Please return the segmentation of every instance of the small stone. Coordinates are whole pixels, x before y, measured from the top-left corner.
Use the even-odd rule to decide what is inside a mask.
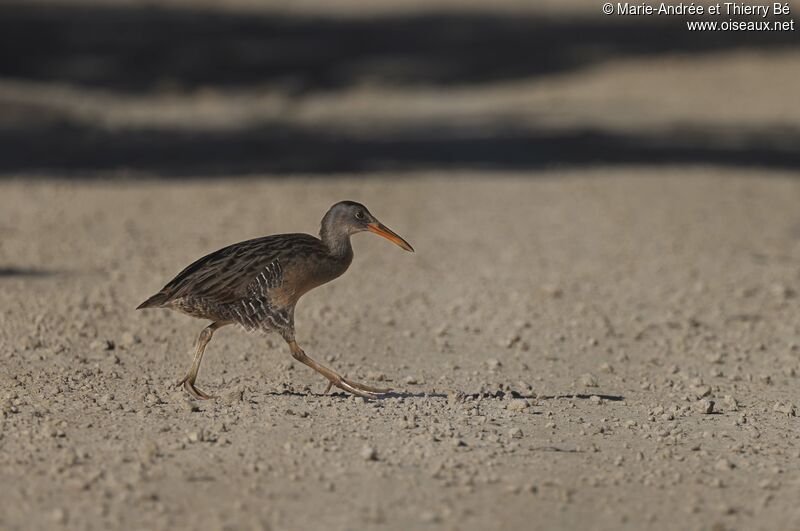
[[[464,393],[459,391],[450,391],[447,396],[448,404],[452,406],[453,405],[464,402],[466,397]]]
[[[494,358],[491,358],[487,360],[486,361],[487,368],[491,371],[495,371],[499,370],[502,366],[502,364],[499,360]]]
[[[113,401],[114,399],[114,395],[112,394],[103,394],[97,401],[97,403],[101,405],[106,405]]]
[[[732,462],[725,458],[721,458],[715,463],[714,468],[719,471],[727,471],[731,470],[735,468],[735,466]]]
[[[723,403],[728,411],[738,411],[739,409],[738,401],[734,397],[730,395],[725,395],[723,399]]]
[[[543,294],[553,298],[559,298],[563,296],[563,289],[556,285],[552,284],[546,284],[541,286],[541,291]]]
[[[430,524],[437,523],[441,521],[441,517],[436,513],[432,511],[424,511],[420,514],[420,518],[423,523]]]
[[[56,508],[51,512],[50,516],[53,522],[60,524],[65,524],[67,521],[67,512],[62,508]]]
[[[194,401],[188,398],[184,397],[180,402],[180,408],[185,411],[190,412],[195,412],[200,411],[199,405]]]
[[[110,340],[106,339],[100,340],[95,340],[90,343],[90,349],[98,351],[109,351],[114,350],[115,346],[114,342]]]
[[[584,373],[580,378],[580,383],[585,387],[598,387],[598,380],[596,376],[590,373]]]
[[[222,402],[229,405],[244,401],[243,400],[243,389],[239,388],[235,388],[225,392],[222,396]]]
[[[509,432],[510,437],[515,439],[519,439],[523,437],[523,433],[521,429],[517,427],[514,428],[512,428]]]
[[[162,404],[164,403],[158,395],[154,393],[148,393],[145,395],[144,402],[148,405],[152,406],[155,405]]]
[[[386,381],[387,379],[386,374],[381,372],[375,371],[368,371],[367,374],[367,379],[371,381]]]
[[[418,382],[417,378],[416,378],[412,376],[407,376],[404,381],[405,381],[406,384],[411,385],[416,385]]]
[[[603,362],[599,367],[599,371],[605,373],[609,374],[613,374],[614,372],[614,367],[610,364],[607,362]]]
[[[789,403],[776,402],[773,407],[773,411],[784,414],[788,417],[796,416],[796,409],[793,404]]]
[[[775,296],[782,299],[788,299],[794,297],[796,294],[794,290],[790,287],[780,283],[775,283],[770,286],[770,290],[773,294]]]
[[[130,332],[126,332],[121,335],[120,341],[120,345],[124,347],[129,347],[141,343],[141,338],[138,336]]]
[[[602,399],[601,397],[596,395],[592,395],[589,399],[592,404],[598,405],[602,403]]]
[[[42,341],[38,338],[31,336],[23,336],[18,342],[18,346],[20,350],[33,350],[42,347],[43,345]]]
[[[694,410],[702,414],[711,414],[714,410],[714,406],[715,402],[711,400],[703,398],[705,399],[698,400],[693,406]]]
[[[710,395],[712,391],[711,387],[707,385],[698,385],[693,388],[693,392],[697,398],[702,398],[706,397]]]
[[[202,442],[204,439],[204,435],[202,429],[198,432],[194,431],[187,434],[187,438],[191,443]]]
[[[154,441],[150,440],[145,440],[141,445],[138,452],[140,458],[142,462],[147,463],[151,463],[155,461],[159,453],[159,449],[157,445]]]
[[[378,461],[378,453],[376,448],[372,446],[367,446],[362,447],[360,454],[363,459],[367,461]]]
[[[766,490],[778,490],[780,486],[779,483],[773,481],[769,479],[765,479],[759,482],[759,487]]]
[[[524,399],[512,399],[506,406],[506,410],[517,412],[521,412],[527,410],[530,406],[529,400]]]
[[[506,348],[511,348],[521,341],[520,334],[512,333],[507,337],[499,342],[499,345]]]

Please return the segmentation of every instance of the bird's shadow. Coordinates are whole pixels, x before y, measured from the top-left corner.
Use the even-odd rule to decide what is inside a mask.
[[[588,400],[595,396],[604,401],[613,402],[620,402],[626,399],[621,395],[597,394],[560,394],[546,395],[524,394],[512,390],[507,392],[499,391],[492,392],[456,393],[460,400],[468,399],[473,400],[504,400],[508,398],[515,399],[548,400],[558,400],[567,399]],[[425,398],[442,399],[447,400],[451,393],[439,392],[428,392],[424,391],[412,392],[402,391],[396,392],[392,391],[381,395],[373,400],[406,399]],[[288,390],[263,393],[267,396],[314,397],[333,397],[341,399],[348,399],[353,395],[343,392],[323,393]]]
[[[9,266],[5,267],[0,266],[0,277],[27,277],[32,278],[47,277],[57,275],[61,273],[60,271],[32,268],[25,268]]]

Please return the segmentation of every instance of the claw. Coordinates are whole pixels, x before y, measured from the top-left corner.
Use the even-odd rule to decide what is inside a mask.
[[[332,385],[349,393],[363,398],[372,399],[380,398],[381,395],[390,391],[390,389],[384,389],[371,387],[355,382],[350,381],[344,378],[340,378],[337,380],[330,380],[329,382],[328,391]]]
[[[204,400],[215,399],[216,397],[208,394],[195,386],[194,384],[190,382],[188,378],[185,378],[177,383],[175,387],[183,387],[191,396],[197,400]]]
[[[379,388],[366,385],[361,383],[343,379],[346,383],[353,387],[367,392],[381,394],[385,394],[390,392],[392,388]]]
[[[380,396],[378,394],[366,391],[362,391],[352,386],[346,381],[342,380],[342,381],[335,385],[340,388],[352,394],[363,398],[370,399],[378,398]]]

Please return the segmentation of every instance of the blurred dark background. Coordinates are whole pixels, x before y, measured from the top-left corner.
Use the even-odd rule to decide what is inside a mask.
[[[800,87],[798,32],[690,32],[683,17],[626,17],[601,15],[599,5],[566,9],[505,6],[494,10],[449,2],[440,6],[330,10],[330,4],[293,13],[278,6],[227,3],[214,7],[186,2],[128,2],[116,5],[60,2],[0,4],[0,171],[3,175],[90,176],[137,174],[172,177],[233,175],[487,169],[523,171],[554,167],[614,164],[699,164],[796,168],[800,162],[800,131],[794,95]]]

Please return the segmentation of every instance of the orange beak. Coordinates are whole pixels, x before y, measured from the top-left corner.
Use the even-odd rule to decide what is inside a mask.
[[[411,245],[398,235],[379,222],[366,224],[369,231],[381,236],[394,243],[405,250],[411,252],[415,252]]]

